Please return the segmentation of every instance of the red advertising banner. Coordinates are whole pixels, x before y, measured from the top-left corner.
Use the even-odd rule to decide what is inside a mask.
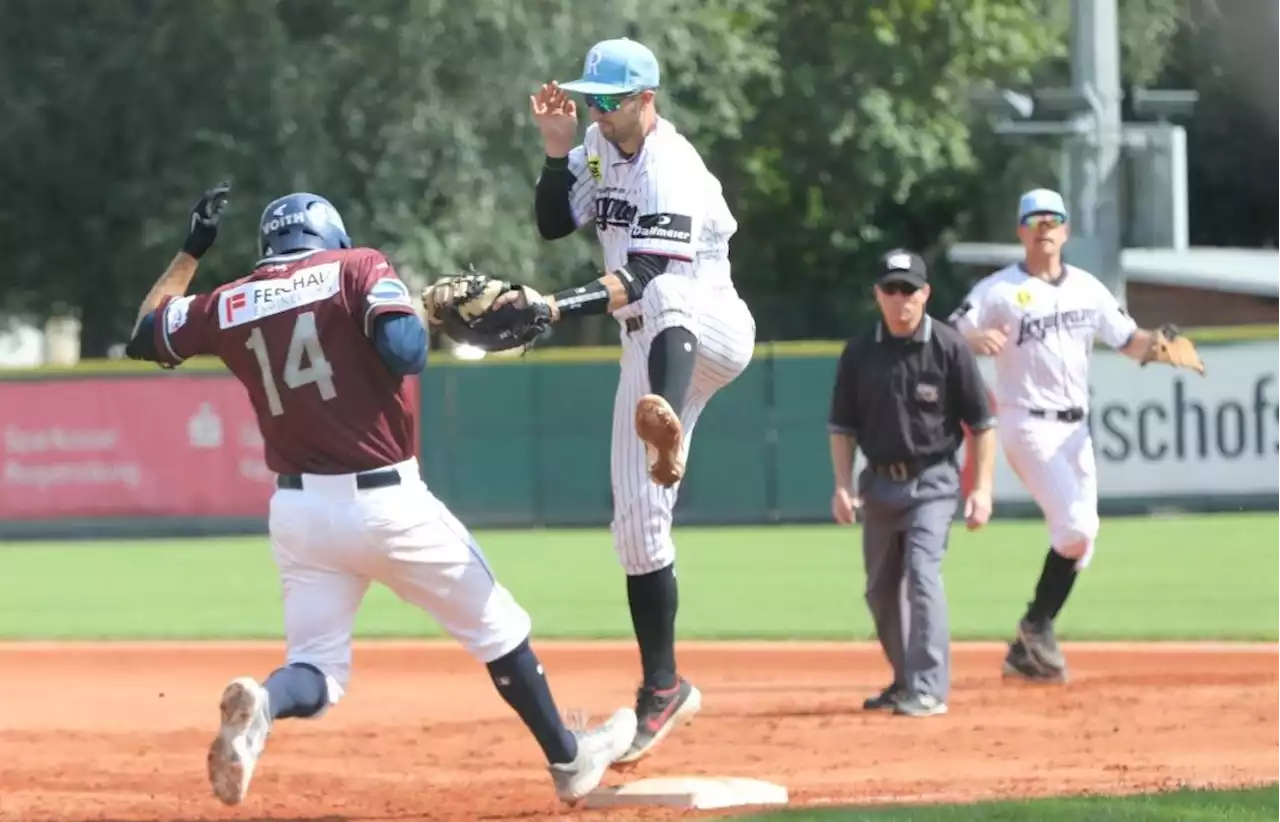
[[[237,380],[226,374],[178,374],[153,377],[112,377],[61,380],[0,382],[0,519],[53,519],[65,517],[144,516],[265,517],[275,480],[264,464],[262,441],[252,408]]]

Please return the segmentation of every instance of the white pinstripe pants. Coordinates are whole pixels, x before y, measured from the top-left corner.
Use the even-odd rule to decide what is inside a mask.
[[[697,360],[681,414],[688,465],[692,463],[690,445],[698,417],[715,393],[738,377],[750,363],[755,343],[755,323],[748,307],[732,287],[710,289],[686,278],[663,274],[650,283],[640,301],[615,315],[622,321],[629,315],[644,317],[644,326],[630,333],[623,329],[620,377],[615,399],[611,451],[611,474],[614,514],[611,526],[616,554],[627,575],[640,575],[663,569],[675,560],[675,546],[671,536],[672,516],[680,485],[664,489],[649,478],[644,444],[636,435],[634,417],[637,401],[651,390],[648,375],[648,355],[652,341],[664,329],[683,326],[698,338]]]

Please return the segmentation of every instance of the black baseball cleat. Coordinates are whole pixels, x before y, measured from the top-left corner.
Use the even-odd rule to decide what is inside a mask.
[[[887,710],[894,710],[899,700],[906,695],[906,690],[896,682],[894,682],[881,691],[878,695],[866,699],[863,703],[863,709],[868,711]]]
[[[630,765],[649,755],[666,736],[679,725],[689,723],[701,707],[701,692],[685,679],[680,678],[674,687],[664,690],[658,690],[644,685],[637,692],[636,714],[638,720],[635,738],[627,752],[616,761],[615,765]]]
[[[1049,619],[1032,622],[1022,618],[1018,627],[1017,638],[1028,654],[1044,668],[1051,670],[1065,670],[1065,659],[1054,634],[1053,622]]]
[[[1002,674],[1004,678],[1020,679],[1037,683],[1063,683],[1068,679],[1065,667],[1055,668],[1045,665],[1030,654],[1020,639],[1011,643],[1003,663]]]

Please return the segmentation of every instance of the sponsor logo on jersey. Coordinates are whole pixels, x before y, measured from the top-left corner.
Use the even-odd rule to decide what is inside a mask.
[[[183,296],[170,302],[165,313],[165,328],[166,334],[171,335],[183,326],[188,319],[190,306],[195,297],[192,296]]]
[[[340,274],[341,264],[337,261],[297,270],[289,279],[264,280],[246,283],[222,293],[219,298],[218,314],[220,328],[225,329],[235,327],[330,298],[338,294],[341,282]]]
[[[1020,288],[1015,295],[1015,300],[1020,307],[1025,308],[1031,304],[1032,300],[1032,295],[1028,288]]]
[[[631,228],[636,219],[638,208],[627,200],[607,197],[601,197],[596,200],[596,215],[595,219],[598,229],[605,230],[611,227]]]
[[[1098,312],[1093,309],[1078,309],[1033,317],[1023,317],[1019,325],[1016,347],[1028,342],[1043,342],[1050,331],[1058,330],[1069,331],[1082,328],[1091,328],[1095,326]]]
[[[916,387],[916,392],[917,400],[924,403],[934,403],[938,401],[939,395],[939,389],[937,385],[926,383],[919,383]]]
[[[369,291],[366,299],[370,306],[391,304],[409,306],[413,306],[407,286],[396,277],[385,277],[378,280]]]
[[[640,216],[632,230],[631,235],[633,239],[643,239],[664,240],[673,242],[690,243],[692,238],[692,218],[687,215],[661,213]]]
[[[595,154],[587,158],[586,165],[593,179],[598,183],[603,180],[603,175],[601,167],[601,158]]]

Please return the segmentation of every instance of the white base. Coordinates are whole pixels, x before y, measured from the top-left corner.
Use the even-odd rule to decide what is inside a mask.
[[[586,797],[583,805],[587,808],[601,808],[631,806],[657,806],[704,810],[753,805],[784,805],[788,803],[788,793],[785,786],[753,779],[729,777],[660,777],[643,779],[622,786],[598,788]]]

